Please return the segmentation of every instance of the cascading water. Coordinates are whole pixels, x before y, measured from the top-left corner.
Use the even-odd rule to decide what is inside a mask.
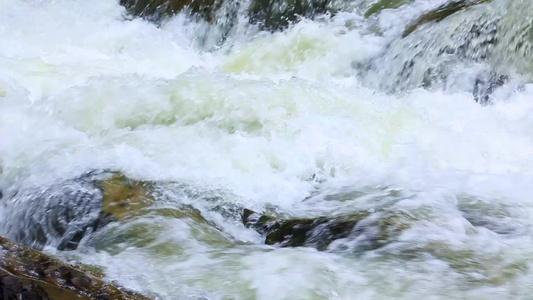
[[[533,287],[533,184],[533,84],[533,2],[529,0],[477,0],[203,1],[174,6],[167,1],[65,0],[43,1],[0,0],[0,235],[63,258],[102,268],[106,279],[159,299],[478,299],[529,298]],[[118,171],[153,188],[146,213],[98,224],[106,187],[93,177],[105,170]],[[246,226],[241,219],[244,208],[282,220],[298,219],[310,229],[309,242],[277,243],[272,230],[283,230],[287,224],[277,220],[276,227]],[[333,220],[338,217],[351,229],[343,232]]]

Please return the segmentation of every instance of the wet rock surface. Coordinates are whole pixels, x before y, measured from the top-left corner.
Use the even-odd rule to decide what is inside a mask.
[[[130,14],[144,18],[153,21],[160,21],[162,18],[171,16],[185,9],[187,9],[193,14],[211,21],[214,13],[221,3],[221,1],[213,0],[120,0],[120,4],[126,8]]]
[[[104,249],[113,253],[121,251],[121,245],[131,244],[143,248],[156,242],[158,232],[164,228],[167,221],[186,218],[207,232],[211,232],[212,238],[225,240],[224,235],[216,224],[206,219],[199,210],[189,204],[165,203],[165,193],[180,190],[183,186],[164,185],[166,183],[133,180],[118,172],[91,172],[78,178],[58,183],[35,194],[28,192],[31,197],[21,197],[28,194],[23,193],[10,204],[14,204],[12,218],[5,223],[10,225],[9,237],[18,242],[39,249],[45,246],[53,246],[61,250],[75,250],[83,238],[88,237],[87,244],[97,249]],[[357,212],[348,215],[285,219],[260,214],[248,209],[241,208],[243,224],[265,236],[264,244],[285,247],[296,247],[305,246],[325,250],[335,241],[344,239],[359,238],[358,246],[362,249],[375,249],[388,242],[390,238],[409,226],[409,218],[393,212],[372,214],[366,211]],[[208,209],[228,219],[233,219],[215,206]]]
[[[243,213],[243,223],[248,227],[254,228],[260,233],[266,235],[265,244],[270,245],[278,244],[283,247],[313,246],[320,250],[325,250],[330,243],[335,240],[347,237],[359,221],[368,215],[364,214],[349,217],[329,218],[325,217],[296,219],[288,220],[277,220],[276,218],[258,214],[258,213],[246,209]]]
[[[330,8],[331,0],[255,0],[251,2],[249,9],[250,22],[255,23],[260,23],[263,28],[274,30],[283,28],[287,26],[292,22],[297,21],[299,17],[313,18],[317,15],[325,13],[329,11],[331,12]]]
[[[9,212],[4,222],[7,231],[6,236],[12,240],[40,250],[44,245],[52,245],[60,249],[75,249],[77,244],[86,233],[94,231],[109,222],[101,215],[102,207],[101,197],[102,193],[91,181],[88,177],[83,177],[76,180],[70,180],[52,185],[46,188],[37,188],[19,192],[11,199],[4,203]]]
[[[397,39],[392,40],[385,51],[373,58],[358,72],[366,83],[388,93],[404,92],[417,88],[433,90],[463,91],[471,93],[475,101],[483,105],[492,104],[495,93],[504,85],[513,90],[519,90],[532,80],[531,40],[531,2],[515,1],[470,0],[452,0],[424,13],[409,23]],[[391,78],[387,81],[377,80],[379,78]]]
[[[391,42],[387,50],[378,57],[373,59],[368,70],[361,73],[365,81],[372,85],[376,84],[382,90],[388,93],[406,91],[416,88],[451,90],[457,89],[471,92],[475,101],[484,104],[490,103],[492,94],[501,86],[508,82],[512,71],[503,69],[494,58],[498,56],[502,38],[501,29],[504,23],[502,17],[513,13],[504,4],[487,0],[461,0],[449,2],[425,13],[412,22],[403,32],[402,37]],[[392,78],[387,82],[377,82],[378,77]],[[457,72],[459,66],[468,71]],[[473,76],[464,75],[468,73],[476,75]]]
[[[380,12],[385,9],[391,9],[399,7],[405,4],[411,3],[414,0],[378,0],[368,7],[369,8],[365,11],[364,16],[368,18],[369,17]]]
[[[189,12],[193,18],[200,18],[212,23],[223,23],[224,18],[228,19],[236,18],[236,12],[244,2],[240,1],[206,0],[121,0],[120,4],[126,8],[131,15],[141,17],[155,22],[159,22],[163,19],[171,16],[183,11]],[[311,18],[317,15],[336,11],[331,7],[332,1],[330,0],[252,0],[246,10],[250,23],[259,24],[262,29],[273,30],[277,30],[287,27],[291,22],[295,22],[302,17]]]
[[[283,247],[297,247],[304,246],[313,247],[321,251],[326,250],[333,242],[341,239],[354,238],[362,238],[358,243],[359,250],[369,250],[376,249],[391,241],[392,236],[397,235],[402,231],[410,227],[410,223],[405,221],[412,221],[408,216],[400,214],[392,214],[383,218],[369,218],[370,213],[366,212],[355,213],[345,216],[307,218],[285,219],[278,219],[272,216],[262,215],[246,208],[243,212],[242,219],[244,225],[257,231],[261,234],[265,236],[265,244],[270,245],[277,245]]]
[[[6,204],[9,210],[8,219],[4,221],[7,228],[7,237],[14,241],[18,242],[36,249],[41,249],[45,246],[53,246],[60,250],[73,250],[77,248],[79,243],[84,237],[101,229],[109,223],[128,220],[144,214],[153,214],[169,216],[176,218],[191,218],[201,222],[207,222],[198,210],[188,206],[169,208],[153,208],[155,201],[153,194],[156,189],[156,183],[138,181],[130,179],[118,172],[92,172],[75,179],[63,181],[43,189],[32,189],[18,194]]]
[[[96,277],[81,271],[43,253],[12,242],[0,236],[0,299],[49,300],[82,299],[102,299],[147,300],[148,298],[136,293],[122,289],[114,285],[107,283]]]

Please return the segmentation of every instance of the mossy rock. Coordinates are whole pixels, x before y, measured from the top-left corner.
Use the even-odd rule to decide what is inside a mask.
[[[0,299],[31,299],[54,300],[75,299],[90,300],[88,299],[144,300],[149,298],[105,282],[99,278],[86,273],[39,251],[14,243],[0,236]]]
[[[94,182],[97,187],[102,190],[102,205],[101,220],[105,220],[105,223],[134,221],[141,217],[159,217],[177,219],[190,219],[197,223],[213,225],[204,218],[199,210],[189,205],[181,205],[177,207],[162,206],[157,206],[154,194],[157,188],[157,182],[141,181],[131,179],[119,172],[111,172],[112,176]],[[138,247],[143,247],[148,243],[154,239],[154,232],[158,231],[157,226],[150,226],[150,224],[141,225],[135,230],[130,230],[119,236],[126,240],[130,239],[139,243]],[[141,238],[146,235],[148,237]]]
[[[131,219],[135,217],[149,214],[178,219],[189,218],[200,223],[209,223],[202,215],[199,210],[189,205],[182,205],[178,207],[161,206],[156,206],[154,195],[157,185],[155,182],[139,181],[128,178],[123,174],[116,172],[109,178],[98,181],[94,183],[102,190],[102,214],[114,221],[122,221]]]
[[[421,26],[427,23],[434,22],[439,22],[452,15],[458,12],[466,9],[476,5],[492,1],[493,0],[455,0],[448,3],[442,5],[426,13],[421,16],[409,26],[403,33],[403,37],[405,37],[413,32]]]
[[[143,209],[153,205],[155,201],[151,193],[154,184],[132,180],[128,178],[122,173],[115,173],[111,178],[105,179],[96,183],[102,189],[102,213],[108,215],[118,221],[127,219],[139,215]]]

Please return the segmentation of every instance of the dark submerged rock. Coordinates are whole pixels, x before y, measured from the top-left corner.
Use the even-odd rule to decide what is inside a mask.
[[[265,244],[270,245],[278,244],[283,247],[313,246],[320,250],[325,250],[330,243],[335,240],[347,237],[358,222],[367,215],[357,216],[353,216],[349,218],[329,218],[325,217],[313,218],[307,218],[287,220],[278,220],[269,216],[260,215],[250,210],[245,209],[243,215],[243,222],[247,227],[251,227],[255,229],[259,232],[266,235]]]
[[[392,235],[396,235],[400,232],[410,227],[410,223],[404,221],[413,219],[400,213],[381,217],[374,220],[367,220],[370,214],[366,212],[356,213],[346,216],[305,218],[282,220],[269,216],[259,214],[251,210],[245,209],[242,216],[243,223],[246,227],[253,228],[261,234],[265,236],[265,244],[270,245],[278,245],[282,247],[289,247],[310,246],[320,250],[327,250],[329,245],[336,240],[365,235],[366,239],[361,242],[361,250],[370,250],[378,248],[390,241]]]
[[[187,9],[193,14],[201,17],[207,20],[211,20],[213,18],[213,14],[216,8],[220,5],[221,1],[213,0],[120,0],[120,4],[124,6],[130,14],[144,18],[153,21],[160,21],[162,18],[171,16],[185,9]]]
[[[14,243],[0,236],[0,299],[47,300],[82,299],[105,299],[144,300],[149,298],[133,292],[122,289],[114,285],[105,282],[98,278],[66,264],[41,252]]]
[[[318,15],[328,12],[332,12],[329,8],[332,0],[253,0],[250,5],[249,10],[250,23],[259,23],[263,29],[275,30],[285,28],[291,23],[297,21],[299,17],[313,18]]]
[[[203,19],[212,23],[229,22],[218,20],[220,18],[236,18],[236,11],[240,6],[240,1],[233,1],[236,3],[226,0],[120,0],[120,4],[124,6],[130,14],[155,22],[159,22],[164,18],[172,16],[182,11],[187,10],[193,17]],[[252,0],[247,10],[250,23],[259,24],[262,29],[273,30],[277,30],[286,27],[291,23],[297,21],[299,17],[304,17],[311,18],[317,15],[335,11],[330,7],[332,0]]]

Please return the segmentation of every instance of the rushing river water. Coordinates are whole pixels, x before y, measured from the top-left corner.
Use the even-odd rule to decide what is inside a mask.
[[[162,198],[195,206],[216,228],[186,218],[144,217],[110,226],[83,240],[76,251],[61,251],[49,245],[44,250],[66,259],[102,267],[108,280],[161,299],[532,299],[533,287],[533,86],[533,0],[495,0],[478,3],[436,22],[421,22],[411,33],[405,30],[425,14],[450,0],[380,1],[398,4],[369,14],[370,0],[338,1],[336,11],[271,31],[249,21],[242,1],[227,18],[209,23],[183,13],[155,22],[131,17],[116,0],[0,0],[0,190],[4,191],[0,213],[0,235],[9,234],[13,202],[25,202],[35,191],[93,170],[117,170],[134,179],[175,183]],[[335,241],[323,252],[311,247],[288,248],[264,245],[262,235],[242,225],[238,211],[241,207],[286,218],[345,215],[364,210],[373,218],[392,213],[407,215],[405,229],[376,249],[364,249],[364,234]]]

